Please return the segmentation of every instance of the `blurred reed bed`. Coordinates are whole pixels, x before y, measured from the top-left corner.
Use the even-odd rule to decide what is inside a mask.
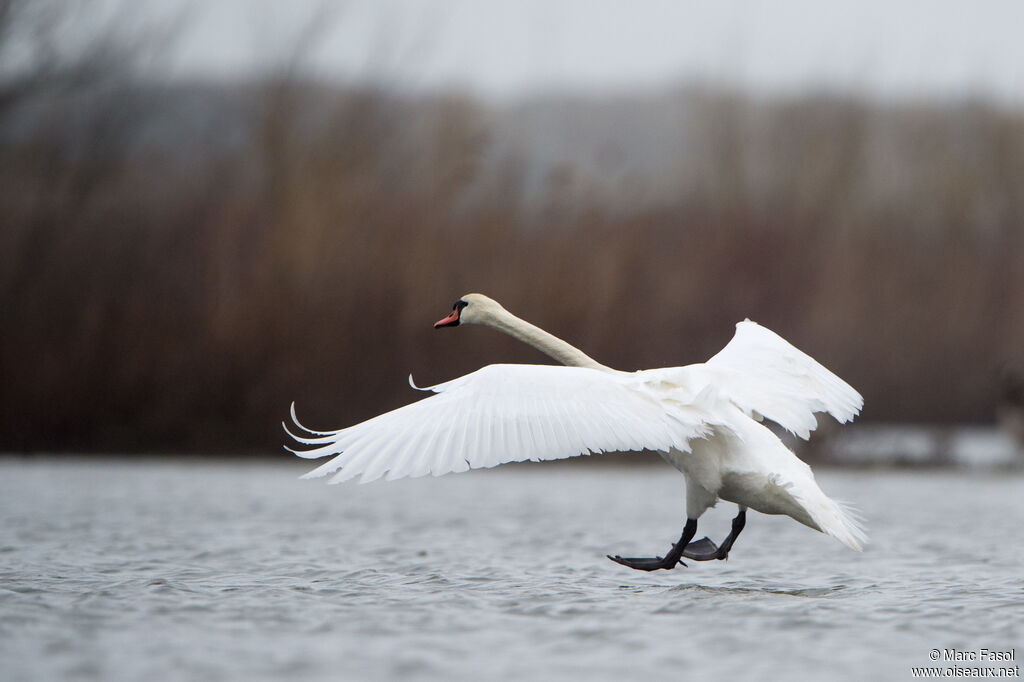
[[[422,386],[493,362],[547,362],[533,351],[486,330],[434,331],[431,326],[463,292],[481,291],[616,368],[633,369],[703,361],[729,340],[734,322],[750,317],[774,329],[842,375],[866,395],[865,419],[939,422],[992,420],[1000,372],[1024,365],[1024,114],[975,102],[883,104],[830,96],[766,99],[691,87],[658,98],[536,100],[533,111],[572,112],[564,126],[542,131],[559,137],[590,130],[577,145],[609,144],[628,162],[638,140],[619,132],[617,110],[659,116],[665,130],[685,137],[668,169],[617,176],[584,166],[543,164],[545,143],[510,145],[506,127],[522,110],[488,107],[456,95],[410,97],[370,88],[342,88],[284,78],[230,86],[113,84],[3,103],[0,113],[0,450],[271,452],[283,441],[279,425],[293,399],[308,426],[341,427],[417,398],[404,383],[410,371]]]

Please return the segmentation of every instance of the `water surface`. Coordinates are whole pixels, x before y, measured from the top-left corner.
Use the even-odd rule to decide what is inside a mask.
[[[910,666],[927,666],[932,648],[1016,648],[1017,665],[1024,652],[1023,481],[1020,475],[947,471],[822,471],[817,475],[826,493],[857,503],[867,519],[872,544],[861,555],[788,519],[753,514],[728,561],[691,564],[671,572],[639,573],[608,561],[604,554],[647,555],[664,552],[682,531],[683,478],[666,466],[529,465],[425,479],[333,486],[295,479],[304,469],[293,462],[0,459],[0,662],[4,679],[31,680],[608,679],[666,676],[700,679],[910,679]],[[723,502],[703,519],[699,533],[724,538],[735,508]]]

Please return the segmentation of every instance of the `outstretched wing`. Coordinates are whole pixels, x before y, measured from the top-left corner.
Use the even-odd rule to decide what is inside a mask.
[[[799,350],[775,333],[749,320],[737,323],[734,338],[703,366],[714,374],[712,379],[721,394],[749,414],[770,419],[805,440],[817,425],[814,412],[828,412],[841,422],[851,421],[863,406],[863,397],[848,384],[805,353]]]
[[[288,434],[311,449],[292,451],[306,459],[337,455],[303,477],[312,478],[334,473],[331,484],[361,476],[361,482],[373,481],[386,473],[389,480],[408,476],[439,475],[523,460],[551,460],[607,451],[688,449],[688,440],[708,435],[708,426],[696,411],[667,411],[638,375],[576,367],[537,365],[489,365],[475,372],[428,389],[437,394],[347,428],[330,432],[313,432],[299,425],[292,406],[292,420],[309,435]]]

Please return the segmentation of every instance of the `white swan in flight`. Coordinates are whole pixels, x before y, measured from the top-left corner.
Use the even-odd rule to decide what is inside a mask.
[[[695,560],[725,559],[745,523],[747,507],[768,514],[784,514],[859,551],[866,537],[851,512],[821,492],[809,467],[799,459],[761,421],[766,417],[805,440],[816,425],[815,412],[828,412],[841,422],[850,421],[862,408],[862,398],[853,388],[775,333],[748,320],[737,324],[734,338],[706,363],[633,372],[617,371],[600,364],[571,345],[509,313],[495,301],[478,293],[457,299],[450,314],[435,324],[435,328],[474,324],[491,326],[531,345],[567,366],[495,364],[428,389],[437,394],[341,430],[320,432],[301,427],[291,406],[291,419],[305,434],[287,433],[309,449],[291,451],[304,458],[334,457],[302,477],[311,479],[332,474],[331,484],[361,476],[360,482],[463,471],[523,460],[552,460],[608,451],[656,451],[686,477],[686,519],[683,534],[664,557],[609,559],[638,570],[673,569],[685,557]],[[717,546],[708,537],[694,542],[698,518],[720,498],[740,506],[728,536]]]

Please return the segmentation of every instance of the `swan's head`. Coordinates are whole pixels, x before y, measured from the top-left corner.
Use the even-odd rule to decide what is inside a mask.
[[[500,304],[486,296],[476,293],[470,293],[460,298],[454,303],[452,311],[449,315],[435,323],[434,328],[456,326],[467,324],[487,324],[506,311]]]

